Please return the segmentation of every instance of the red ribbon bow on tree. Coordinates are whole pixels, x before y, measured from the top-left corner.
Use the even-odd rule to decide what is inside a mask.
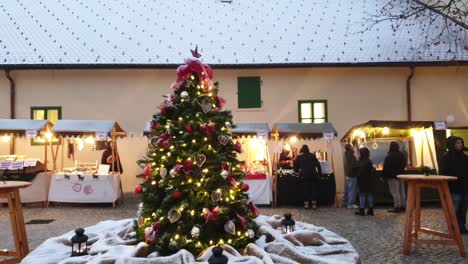
[[[201,124],[200,129],[201,131],[209,136],[211,136],[215,133],[216,129],[216,127],[215,123],[211,123],[207,124],[206,123],[202,125]]]
[[[204,208],[203,210],[203,214],[205,221],[205,223],[214,222],[216,222],[219,218],[220,211],[219,206],[217,206],[211,210],[207,208]]]
[[[151,244],[155,242],[157,238],[159,232],[160,226],[159,222],[153,222],[151,226],[146,228],[145,231],[145,239],[148,244]]]

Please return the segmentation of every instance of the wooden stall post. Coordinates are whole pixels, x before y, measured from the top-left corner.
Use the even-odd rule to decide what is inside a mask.
[[[273,198],[273,207],[277,208],[277,176],[278,178],[277,171],[279,161],[279,157],[277,149],[278,148],[279,140],[279,132],[277,131],[275,131],[272,135],[274,139],[274,151],[272,167],[273,174],[272,172],[273,188],[274,195]]]
[[[61,171],[64,171],[64,144],[65,142],[63,137],[60,137],[60,139],[62,143],[61,146],[62,144],[61,157]]]

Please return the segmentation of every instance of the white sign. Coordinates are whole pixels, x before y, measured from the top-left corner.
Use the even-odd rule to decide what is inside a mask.
[[[434,124],[434,129],[437,130],[445,130],[447,129],[446,124],[446,122],[444,121],[435,121]]]
[[[330,174],[331,172],[331,170],[330,161],[322,161],[320,162],[322,174]]]
[[[100,164],[98,168],[98,170],[97,174],[100,175],[107,175],[109,174],[110,166],[111,165],[105,164]]]
[[[19,170],[24,168],[24,163],[21,159],[21,161],[12,161],[8,169],[11,170]]]
[[[103,141],[107,140],[107,133],[105,132],[96,132],[96,140],[99,141]]]
[[[24,160],[24,167],[35,167],[37,163],[37,160]]]
[[[26,130],[26,132],[25,133],[27,138],[33,138],[37,137],[37,130]]]
[[[333,132],[324,132],[323,135],[324,140],[333,140],[335,137],[335,133]]]
[[[10,166],[10,165],[12,162],[13,161],[3,160],[5,161],[0,161],[0,170],[7,170]]]
[[[265,130],[258,130],[257,132],[257,136],[258,138],[262,138],[264,139],[268,138],[268,132]]]

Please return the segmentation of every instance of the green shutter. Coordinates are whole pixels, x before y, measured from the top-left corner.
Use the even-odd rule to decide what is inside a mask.
[[[238,77],[238,108],[261,108],[261,88],[260,90],[261,81],[260,77]]]

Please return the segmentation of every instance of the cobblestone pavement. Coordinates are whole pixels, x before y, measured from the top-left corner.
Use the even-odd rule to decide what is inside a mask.
[[[402,250],[404,214],[391,214],[386,212],[386,208],[377,208],[374,217],[362,217],[354,215],[354,210],[339,208],[321,208],[315,211],[298,208],[278,208],[274,209],[263,207],[259,209],[264,215],[281,214],[285,212],[291,212],[295,220],[306,222],[325,227],[350,241],[360,255],[363,263],[468,263],[468,258],[459,257],[458,250],[453,246],[413,246],[411,256],[402,256]],[[35,219],[53,219],[54,221],[48,224],[40,224],[26,225],[29,243],[32,250],[48,238],[60,235],[76,228],[89,226],[103,220],[114,220],[135,217],[137,209],[138,199],[134,194],[126,194],[125,203],[115,208],[108,205],[82,205],[60,204],[47,208],[28,206],[24,207],[25,222]],[[446,231],[442,210],[436,207],[427,207],[422,209],[422,225]],[[0,211],[0,248],[14,248],[9,224],[8,209],[4,206]],[[464,235],[465,249],[468,253],[468,236]]]

